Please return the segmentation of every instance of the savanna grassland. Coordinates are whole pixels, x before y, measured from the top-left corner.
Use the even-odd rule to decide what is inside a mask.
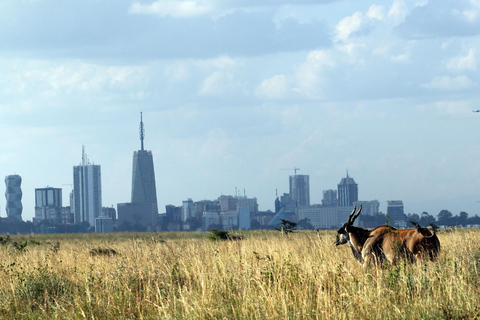
[[[442,248],[438,262],[418,262],[412,266],[403,262],[395,266],[365,269],[354,259],[348,246],[334,247],[335,231],[302,231],[287,236],[275,231],[244,232],[242,240],[212,241],[207,239],[208,233],[163,233],[88,235],[22,235],[12,236],[0,246],[0,318],[6,319],[290,319],[425,319],[480,318],[480,231],[473,229],[459,229],[448,232],[439,231]]]

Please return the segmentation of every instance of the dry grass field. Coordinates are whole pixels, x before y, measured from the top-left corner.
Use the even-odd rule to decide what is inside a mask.
[[[403,262],[395,266],[365,269],[354,259],[348,246],[334,247],[335,231],[303,231],[286,236],[274,231],[244,232],[242,241],[212,241],[207,239],[208,233],[163,233],[88,235],[46,235],[12,236],[7,243],[0,246],[0,318],[5,319],[288,319],[467,319],[480,318],[480,231],[472,229],[439,232],[442,249],[438,262],[418,262],[412,266]],[[118,254],[97,249],[114,249]]]

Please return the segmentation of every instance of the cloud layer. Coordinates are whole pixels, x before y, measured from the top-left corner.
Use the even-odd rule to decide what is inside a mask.
[[[159,207],[176,204],[189,197],[198,200],[233,193],[236,187],[259,199],[261,209],[272,209],[276,190],[288,192],[288,173],[278,169],[300,167],[301,173],[310,174],[312,201],[320,203],[322,190],[335,188],[347,169],[360,185],[362,200],[404,199],[407,209],[413,212],[441,210],[443,205],[455,210],[479,211],[475,203],[480,172],[474,160],[480,155],[475,133],[479,124],[472,117],[471,109],[478,109],[480,8],[478,1],[427,1],[393,0],[380,4],[367,1],[291,1],[187,0],[21,1],[8,0],[0,2],[0,131],[0,161],[5,175],[17,172],[24,177],[25,217],[32,218],[33,189],[47,185],[58,186],[71,184],[71,167],[80,161],[81,146],[85,144],[90,157],[103,166],[104,206],[129,201],[131,172],[131,154],[138,146],[138,114],[143,110],[147,133],[146,144],[154,153],[157,174]],[[451,199],[469,198],[466,208]]]

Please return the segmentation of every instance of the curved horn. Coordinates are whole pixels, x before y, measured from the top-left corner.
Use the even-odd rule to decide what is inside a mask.
[[[356,205],[355,205],[352,212],[349,216],[347,222],[347,224],[352,224],[353,222],[353,220],[352,219],[355,214],[356,210]]]
[[[353,224],[355,220],[360,214],[362,210],[362,205],[361,205],[358,210],[358,211],[353,217],[351,220],[351,224]]]

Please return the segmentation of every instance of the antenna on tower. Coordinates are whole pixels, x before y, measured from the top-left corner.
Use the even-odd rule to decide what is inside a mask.
[[[82,145],[82,166],[84,166],[88,164],[88,159],[85,152],[85,147],[86,146]]]
[[[145,134],[143,122],[142,111],[141,113],[141,119],[139,131],[140,135],[141,145],[141,151],[145,150],[144,149],[144,140]]]

